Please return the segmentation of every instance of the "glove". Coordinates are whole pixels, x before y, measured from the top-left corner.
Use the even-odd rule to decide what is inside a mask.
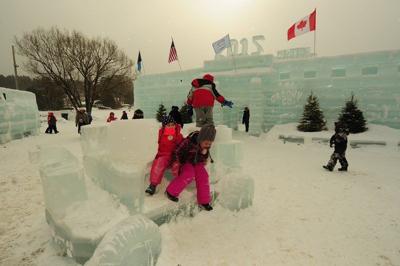
[[[227,106],[231,108],[232,108],[233,104],[233,103],[234,102],[225,100],[222,104],[222,106]]]

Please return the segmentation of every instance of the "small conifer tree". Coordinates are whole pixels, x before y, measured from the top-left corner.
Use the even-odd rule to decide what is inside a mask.
[[[326,121],[324,118],[323,112],[321,111],[317,97],[312,94],[314,93],[311,93],[307,100],[307,102],[304,107],[304,110],[303,115],[300,121],[298,127],[297,125],[298,130],[306,132],[314,132],[324,130],[326,130]]]
[[[358,108],[357,104],[357,100],[355,98],[353,93],[351,97],[346,103],[345,107],[344,107],[339,115],[338,122],[339,125],[348,129],[350,133],[360,133],[365,131],[369,128],[366,127],[366,120],[364,119],[363,112]]]
[[[161,103],[159,106],[159,107],[156,114],[156,119],[160,122],[162,122],[162,118],[167,115],[167,111],[164,105]]]

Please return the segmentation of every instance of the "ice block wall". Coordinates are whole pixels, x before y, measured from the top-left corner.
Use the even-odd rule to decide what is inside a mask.
[[[332,127],[346,101],[354,94],[364,115],[369,123],[381,124],[400,129],[400,50],[343,55],[322,57],[292,58],[282,58],[271,56],[247,56],[236,61],[236,71],[232,67],[232,62],[226,59],[205,61],[204,67],[186,71],[143,76],[138,78],[135,84],[135,106],[145,111],[145,117],[153,118],[160,103],[164,104],[169,112],[171,105],[182,105],[191,87],[190,83],[192,79],[200,77],[205,73],[210,73],[214,75],[218,90],[224,96],[235,103],[233,109],[223,108],[216,102],[214,110],[214,119],[217,124],[225,124],[234,129],[241,122],[244,105],[250,108],[250,131],[255,133],[267,130],[276,124],[296,122],[300,119],[307,96],[312,92],[319,98],[321,107],[328,122],[328,126]]]
[[[25,136],[34,135],[38,134],[40,126],[40,119],[35,95],[31,92],[2,88],[0,86],[0,144],[5,143],[11,140],[21,138]]]

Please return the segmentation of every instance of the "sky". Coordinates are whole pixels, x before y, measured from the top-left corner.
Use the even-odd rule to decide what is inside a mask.
[[[180,70],[177,63],[168,64],[168,57],[172,36],[174,40],[181,66],[183,70],[202,67],[204,60],[214,60],[214,53],[212,43],[227,34],[232,38],[239,40],[246,38],[249,42],[249,53],[256,50],[250,39],[256,35],[265,35],[265,40],[261,42],[265,54],[275,54],[278,50],[301,47],[313,47],[314,34],[306,34],[288,42],[286,34],[289,27],[298,20],[317,9],[316,51],[319,56],[325,56],[382,50],[400,49],[400,0],[217,0],[36,0],[0,0],[0,74],[8,75],[13,73],[11,48],[15,37],[21,37],[24,32],[29,32],[39,27],[48,28],[55,26],[63,29],[80,31],[89,37],[105,37],[113,40],[135,62],[140,49],[146,74],[167,72]],[[22,65],[23,58],[17,54],[17,63]],[[27,74],[20,68],[20,73]]]

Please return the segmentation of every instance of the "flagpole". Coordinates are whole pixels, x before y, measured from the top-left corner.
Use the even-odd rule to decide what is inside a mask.
[[[143,71],[143,75],[145,75],[145,70],[144,63],[142,63]],[[142,62],[143,62],[143,61],[142,60]]]
[[[316,57],[316,34],[317,28],[315,24],[314,35],[314,57]],[[313,11],[316,12],[316,9]],[[316,22],[316,18],[315,16],[315,20]]]
[[[237,72],[236,68],[236,64],[233,53],[232,49],[232,45],[229,33],[228,35],[229,39],[230,47],[231,54],[234,67],[235,73]]]

